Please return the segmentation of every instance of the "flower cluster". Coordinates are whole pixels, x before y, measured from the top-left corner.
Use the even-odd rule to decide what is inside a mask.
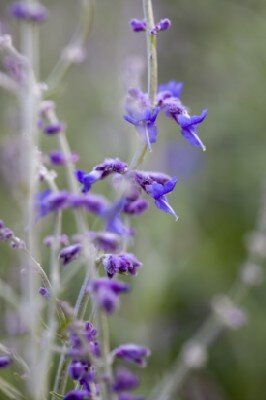
[[[95,311],[102,317],[109,317],[118,310],[121,298],[130,291],[130,285],[122,280],[124,274],[131,278],[137,275],[142,264],[128,248],[130,244],[129,238],[135,234],[129,217],[140,216],[147,211],[150,199],[160,211],[171,215],[177,220],[177,214],[168,201],[168,195],[174,191],[178,179],[161,172],[138,170],[139,163],[128,164],[118,158],[108,158],[87,171],[82,169],[75,169],[74,164],[78,162],[78,155],[67,150],[68,145],[62,145],[62,149],[51,151],[45,162],[54,166],[67,166],[73,191],[61,190],[52,185],[37,194],[35,204],[37,221],[51,214],[73,209],[80,217],[78,221],[85,219],[88,213],[98,219],[98,231],[86,231],[86,221],[83,230],[71,236],[63,234],[57,237],[57,244],[63,247],[59,249],[59,259],[61,267],[65,267],[80,256],[85,259],[88,252],[93,249],[93,272],[84,283],[84,295],[92,299],[92,315]],[[98,397],[101,391],[101,386],[105,385],[110,394],[121,400],[140,400],[140,397],[132,395],[131,391],[139,385],[139,380],[134,373],[123,367],[116,368],[113,374],[103,370],[103,362],[112,367],[115,362],[121,361],[145,368],[150,352],[148,348],[131,343],[122,345],[105,355],[106,347],[103,343],[98,343],[98,332],[90,322],[83,322],[73,317],[74,313],[71,317],[71,325],[68,329],[69,357],[68,375],[76,383],[78,388],[70,391],[65,395],[64,400],[84,400]],[[157,118],[162,113],[174,120],[180,128],[181,133],[193,146],[205,148],[197,133],[197,127],[206,118],[207,110],[203,110],[199,116],[190,116],[187,109],[180,100],[183,84],[172,81],[160,86],[153,100],[144,92],[137,88],[129,89],[125,107],[126,111],[124,118],[127,122],[134,126],[146,149],[152,150],[152,145],[156,144],[158,135]],[[41,131],[51,138],[60,135],[59,143],[64,140],[65,125],[57,118],[54,102],[45,101],[40,104],[38,126]],[[112,189],[115,193],[115,200],[111,200],[94,191],[99,181],[110,180]],[[170,19],[163,19],[149,29],[148,35],[155,41],[154,35],[171,27]],[[130,22],[134,32],[147,31],[147,20],[140,21],[135,19]],[[51,298],[50,290],[42,286],[38,293],[47,300]],[[45,244],[53,249],[54,236],[45,239]],[[117,280],[117,275],[122,276],[121,280]],[[45,182],[45,173],[42,181]]]
[[[19,1],[21,2],[16,2],[11,5],[10,10],[10,14],[15,18],[22,21],[30,22],[35,23],[39,23],[43,22],[47,19],[48,15],[47,9],[42,5],[38,3],[30,3],[26,1]]]
[[[128,122],[134,125],[137,132],[140,136],[147,144],[150,149],[151,147],[151,143],[155,143],[157,139],[157,131],[156,120],[159,113],[164,112],[166,116],[174,120],[179,126],[183,137],[192,145],[196,147],[200,147],[202,150],[206,150],[205,146],[202,142],[198,135],[197,130],[198,125],[204,121],[207,115],[207,109],[203,110],[200,115],[190,116],[187,108],[182,103],[180,99],[183,87],[181,82],[171,81],[165,84],[160,85],[156,97],[154,106],[151,105],[147,94],[138,89],[129,89],[126,107],[126,112],[124,119]]]

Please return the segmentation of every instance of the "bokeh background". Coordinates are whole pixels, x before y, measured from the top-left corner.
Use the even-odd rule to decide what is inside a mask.
[[[159,134],[158,143],[146,161],[144,168],[164,171],[179,178],[179,184],[169,200],[181,218],[176,224],[171,217],[160,212],[151,205],[148,214],[133,221],[137,234],[132,250],[143,261],[143,268],[134,281],[132,293],[124,299],[119,315],[111,320],[112,344],[127,342],[145,343],[151,347],[152,355],[148,368],[142,372],[143,380],[142,392],[146,392],[158,382],[176,357],[182,343],[199,327],[210,311],[210,301],[215,294],[228,292],[246,255],[245,236],[254,229],[266,167],[266,134],[265,130],[266,84],[266,2],[262,0],[153,0],[156,20],[168,16],[172,22],[172,29],[158,36],[159,82],[163,83],[173,79],[184,82],[183,102],[196,114],[206,107],[210,114],[200,128],[200,135],[207,148],[205,153],[191,147],[183,140],[176,125],[161,115],[159,119]],[[146,89],[146,44],[144,34],[133,34],[129,28],[129,20],[134,17],[142,18],[142,0],[98,0],[92,32],[87,45],[87,58],[84,63],[71,69],[55,99],[59,116],[68,126],[67,134],[73,150],[80,154],[80,167],[88,170],[108,156],[129,160],[133,153],[137,139],[133,128],[123,121],[123,106],[127,88],[136,82],[141,82],[142,88]],[[190,375],[179,398],[186,400],[264,400],[266,396],[266,316],[266,284],[252,292],[245,304],[249,317],[248,324],[236,332],[226,331],[209,350],[209,362],[205,368]],[[17,112],[15,99],[0,90],[0,197],[1,217],[14,229],[19,229],[20,217],[19,205],[12,186],[16,180]],[[45,5],[50,9],[50,19],[40,29],[41,80],[45,80],[71,36],[78,19],[77,1],[68,0],[46,0]],[[8,1],[0,0],[1,31],[14,34],[14,42],[19,45],[19,31],[16,24],[7,16]],[[14,280],[14,260],[9,249],[1,245],[1,278]],[[81,271],[66,292],[66,297],[73,303],[82,277]],[[46,150],[57,146],[53,138],[42,137],[42,148]],[[64,226],[66,233],[73,233],[73,221],[67,215]],[[98,189],[109,195],[109,187],[101,184]],[[4,322],[1,326],[1,336],[6,335]],[[1,313],[4,319],[5,305],[1,301]],[[52,225],[48,223],[42,228],[45,233]]]

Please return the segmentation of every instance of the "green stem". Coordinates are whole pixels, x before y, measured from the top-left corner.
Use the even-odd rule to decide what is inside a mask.
[[[146,33],[147,49],[148,74],[148,93],[150,101],[152,106],[154,106],[157,92],[158,80],[158,71],[157,54],[156,39],[156,35],[152,35],[150,32],[155,25],[153,13],[152,0],[143,0],[143,7],[144,15],[147,25]]]

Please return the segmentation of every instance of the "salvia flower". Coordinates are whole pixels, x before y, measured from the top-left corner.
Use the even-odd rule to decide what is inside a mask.
[[[150,33],[153,35],[157,35],[156,34],[161,31],[165,31],[169,29],[170,29],[171,25],[171,21],[167,18],[163,19],[162,19],[151,29]]]
[[[134,344],[124,344],[115,349],[112,353],[114,357],[121,359],[130,363],[136,364],[137,366],[144,367],[147,365],[147,359],[150,355],[150,351],[148,348]]]
[[[128,201],[126,198],[126,200],[123,207],[123,212],[130,215],[141,215],[145,212],[147,211],[149,205],[147,201],[143,199],[138,199],[134,201]]]
[[[125,293],[129,291],[129,286],[123,282],[119,281],[114,281],[107,278],[100,278],[93,281],[91,285],[90,289],[98,306],[102,308],[107,314],[111,314],[118,308],[119,304],[119,296],[121,293]]]
[[[78,243],[77,243],[64,248],[61,250],[59,255],[62,267],[63,266],[65,266],[71,262],[79,257],[81,253],[82,249],[82,245]]]
[[[62,210],[62,209],[67,207],[68,203],[69,195],[66,191],[52,192],[52,191],[48,189],[36,195],[35,202],[35,206],[36,210],[37,218],[43,217],[50,213],[50,212],[54,212]]]
[[[161,97],[164,99],[171,97],[177,98],[179,99],[182,93],[183,88],[183,84],[182,82],[170,81],[168,83],[160,85],[159,88],[157,96],[157,99]]]
[[[47,19],[48,15],[47,9],[42,5],[38,3],[29,3],[25,1],[19,1],[21,2],[16,2],[11,5],[9,10],[11,15],[16,19],[28,22],[40,23],[45,21]]]
[[[58,166],[63,166],[67,164],[72,163],[73,164],[78,162],[79,158],[78,154],[74,153],[71,154],[70,157],[66,157],[62,152],[57,150],[54,150],[49,153],[49,160],[51,164]]]
[[[105,252],[115,252],[119,250],[120,244],[120,239],[118,235],[110,232],[89,232],[89,236],[96,248]]]
[[[133,19],[130,21],[130,25],[133,31],[136,32],[141,32],[146,31],[147,27],[147,25],[146,20]]]
[[[191,144],[196,147],[200,147],[204,152],[206,149],[206,147],[202,142],[197,133],[197,126],[204,121],[206,117],[208,112],[206,108],[200,115],[191,117],[187,114],[183,114],[177,115],[176,119],[181,128],[181,132],[185,139]]]
[[[180,97],[183,87],[182,83],[173,81],[169,81],[171,82],[159,86],[159,90],[156,98],[157,104],[161,110],[165,111],[166,115],[171,118],[175,120],[181,129],[181,133],[188,142],[194,146],[202,148],[202,150],[206,150],[205,146],[202,142],[197,133],[197,129],[198,125],[204,121],[208,113],[207,109],[203,110],[201,114],[197,116],[190,116],[188,111],[186,107],[180,102]]]
[[[69,195],[68,202],[71,207],[78,208],[82,207],[87,211],[95,215],[102,216],[104,216],[110,204],[106,198],[104,196],[95,194],[87,194],[81,193],[77,195]]]
[[[109,277],[111,278],[117,273],[135,275],[137,274],[138,268],[142,265],[141,263],[133,254],[129,253],[122,253],[118,254],[108,254],[104,255],[102,261],[106,272],[108,276]]]
[[[0,369],[6,368],[10,366],[12,362],[12,358],[8,355],[2,355],[4,356],[0,356]]]
[[[133,390],[138,387],[139,383],[139,378],[133,373],[129,370],[125,368],[119,368],[116,372],[113,386],[113,390],[116,392],[121,392],[129,390]]]
[[[156,207],[165,212],[173,215],[177,220],[178,218],[173,208],[169,204],[166,195],[174,190],[177,182],[177,178],[172,176],[172,178],[165,174],[161,173],[140,171],[135,171],[135,180],[148,195],[153,198],[155,203]]]
[[[127,114],[123,116],[126,121],[135,126],[137,132],[140,136],[147,144],[150,151],[151,151],[151,144],[156,142],[157,138],[157,132],[156,119],[160,110],[159,106],[152,109],[150,106],[144,109],[139,109],[129,106],[126,108]]]
[[[126,225],[124,223],[121,218],[121,212],[123,211],[124,205],[126,201],[125,198],[121,198],[121,199],[117,201],[104,211],[103,217],[105,221],[105,227],[106,231],[111,232],[117,234],[121,236],[130,236],[134,235],[134,230]]]
[[[90,395],[89,391],[85,390],[75,390],[75,389],[68,392],[63,399],[64,400],[87,400],[91,399],[91,395]]]
[[[101,164],[95,166],[91,172],[87,173],[81,170],[76,170],[76,177],[79,182],[83,185],[82,192],[86,194],[94,183],[107,177],[113,173],[123,174],[127,172],[127,168],[128,168],[127,164],[123,162],[117,158],[118,159],[107,159]]]

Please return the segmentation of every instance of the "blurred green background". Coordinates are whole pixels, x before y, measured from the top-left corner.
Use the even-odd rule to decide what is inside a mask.
[[[140,342],[150,346],[153,352],[148,367],[143,373],[143,393],[154,386],[177,355],[181,344],[198,328],[209,312],[211,299],[214,294],[226,292],[230,288],[245,257],[245,235],[254,229],[260,198],[261,185],[266,176],[266,142],[265,125],[266,89],[266,2],[262,0],[160,0],[153,0],[155,18],[169,17],[172,22],[172,29],[158,36],[159,72],[160,84],[172,79],[184,82],[183,103],[190,107],[192,114],[199,114],[203,108],[209,108],[209,115],[200,128],[200,135],[207,148],[206,153],[190,147],[180,135],[178,127],[161,115],[159,119],[159,141],[146,162],[145,169],[160,170],[178,177],[180,182],[169,200],[181,218],[177,223],[169,216],[159,212],[152,204],[147,214],[133,221],[137,234],[132,251],[143,261],[143,268],[133,283],[133,291],[124,301],[119,314],[111,320],[113,346],[125,342]],[[123,106],[127,88],[140,78],[144,91],[146,87],[146,50],[145,35],[130,32],[128,21],[133,17],[142,18],[142,0],[97,0],[93,30],[87,46],[88,54],[84,64],[72,68],[65,79],[61,92],[56,98],[58,114],[68,127],[67,134],[73,150],[80,154],[80,167],[89,170],[106,157],[119,157],[125,161],[130,159],[136,145],[136,135],[133,128],[123,121]],[[249,317],[249,323],[238,332],[225,332],[210,350],[208,366],[190,376],[180,398],[187,400],[266,400],[266,349],[265,284],[252,293],[245,304]],[[43,2],[50,11],[50,18],[40,29],[41,80],[45,80],[70,38],[78,19],[77,1],[68,0],[52,0]],[[4,159],[8,136],[16,136],[16,102],[1,89],[0,94],[0,138],[1,142],[0,189],[1,216],[12,228],[19,229],[20,210],[6,174],[15,174],[15,149],[8,160]],[[14,41],[19,46],[19,30],[7,15],[6,8],[9,2],[1,0],[0,9],[2,31],[14,34]],[[10,277],[11,251],[1,244],[1,278]],[[81,279],[79,275],[65,296],[73,302]],[[42,137],[43,149],[54,148],[57,142],[52,138]],[[65,221],[65,233],[73,233],[71,221]],[[108,193],[108,188],[102,184],[103,192]]]

